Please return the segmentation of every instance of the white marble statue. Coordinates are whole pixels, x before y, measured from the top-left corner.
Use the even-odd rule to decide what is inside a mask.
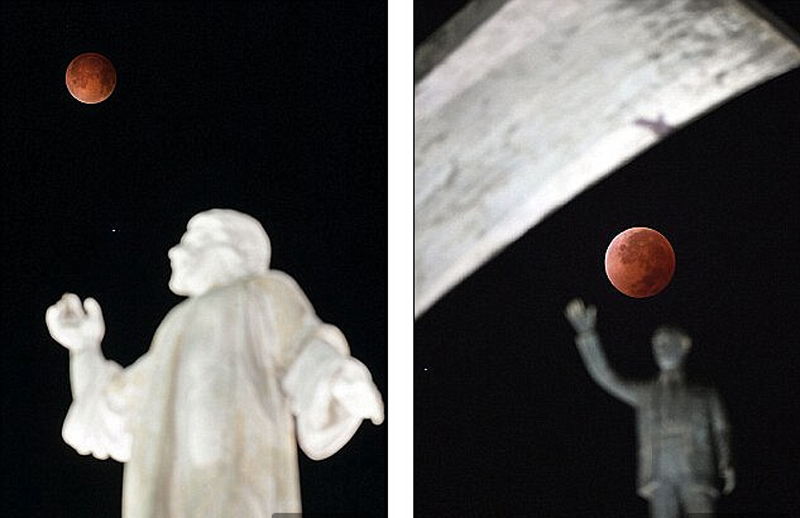
[[[100,346],[105,330],[99,303],[89,297],[82,303],[75,294],[67,294],[47,311],[46,322],[51,336],[70,351],[70,370],[73,401],[63,425],[63,439],[81,454],[91,454],[100,459],[111,457],[124,463],[123,518],[269,518],[274,513],[299,513],[301,507],[296,444],[312,459],[323,459],[335,453],[351,438],[364,418],[378,425],[383,421],[383,402],[366,366],[350,356],[344,335],[335,327],[321,322],[298,285],[285,273],[268,269],[271,245],[261,225],[250,216],[231,210],[213,209],[192,217],[180,242],[168,252],[173,272],[168,286],[174,293],[189,297],[170,311],[155,334],[149,351],[127,369],[103,357]]]

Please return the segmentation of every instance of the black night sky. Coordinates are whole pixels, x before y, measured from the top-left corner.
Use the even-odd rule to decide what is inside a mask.
[[[415,325],[415,515],[422,517],[499,517],[503,516],[592,517],[647,516],[647,503],[635,494],[636,459],[634,411],[599,388],[587,374],[573,341],[574,333],[563,316],[564,305],[577,295],[598,306],[598,329],[611,365],[624,377],[645,379],[656,374],[649,338],[659,324],[676,324],[688,330],[695,343],[686,365],[690,381],[716,385],[728,408],[737,479],[735,492],[720,500],[720,513],[786,513],[779,516],[800,516],[800,343],[797,324],[800,305],[800,70],[795,70],[741,95],[676,132],[558,210],[495,257],[419,317]],[[676,252],[677,268],[672,282],[660,295],[647,299],[631,299],[617,292],[606,279],[603,263],[606,248],[616,233],[633,226],[650,226],[668,236]],[[416,1],[414,41],[418,44],[464,2]],[[800,8],[797,2],[764,2],[797,30]]]
[[[3,435],[3,515],[23,517],[112,517],[120,514],[122,464],[80,456],[61,440],[61,426],[70,402],[68,352],[49,337],[43,312],[67,290],[96,298],[103,307],[107,330],[103,348],[107,357],[127,366],[146,351],[158,323],[181,298],[169,293],[167,249],[178,241],[190,216],[212,207],[235,208],[259,219],[273,242],[272,266],[296,278],[322,319],[340,327],[349,340],[352,353],[369,367],[387,406],[387,14],[385,2],[287,2],[3,2],[0,11],[2,38],[2,234],[4,246],[2,295]],[[353,512],[378,518],[387,515],[387,422],[378,428],[366,422],[343,451],[324,461],[312,462],[300,454],[303,498],[306,512]],[[91,50],[111,59],[119,76],[116,91],[103,103],[85,106],[71,97],[64,86],[65,69],[74,56]]]

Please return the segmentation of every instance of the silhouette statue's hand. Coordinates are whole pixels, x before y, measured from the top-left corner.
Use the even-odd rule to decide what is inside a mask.
[[[594,330],[596,319],[596,310],[595,306],[591,305],[587,307],[579,297],[570,301],[567,305],[565,311],[565,316],[577,333],[580,333]]]
[[[46,323],[50,334],[52,338],[71,351],[78,351],[88,347],[98,347],[104,335],[105,327],[100,305],[92,298],[87,298],[82,305],[76,294],[67,293],[55,304],[46,311]]]
[[[724,481],[723,494],[730,494],[733,490],[735,486],[735,472],[732,467],[724,468],[722,475]]]

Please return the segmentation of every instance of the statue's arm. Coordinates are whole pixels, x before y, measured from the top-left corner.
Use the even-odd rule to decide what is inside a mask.
[[[327,458],[335,453],[351,439],[364,419],[370,419],[375,425],[383,422],[383,404],[379,393],[372,380],[370,372],[361,362],[349,355],[344,335],[334,326],[322,324],[307,337],[282,380],[282,386],[289,399],[292,410],[296,418],[298,443],[309,457],[316,460]]]
[[[63,439],[81,454],[91,454],[100,459],[111,457],[124,462],[130,456],[130,439],[126,426],[128,401],[130,394],[126,376],[121,366],[103,357],[101,343],[105,329],[99,304],[89,297],[82,305],[77,295],[65,294],[62,299],[47,310],[46,321],[51,336],[70,351],[70,380],[73,402],[66,417],[62,431]]]
[[[333,454],[349,441],[364,419],[369,419],[375,424],[380,424],[384,419],[383,401],[366,366],[350,355],[347,340],[338,328],[320,321],[301,289],[287,275],[273,272],[271,287],[272,311],[278,334],[284,341],[281,385],[296,417],[298,442],[305,453],[312,459],[323,459]]]
[[[100,306],[93,298],[87,298],[82,304],[77,295],[67,293],[55,304],[48,308],[45,319],[51,337],[70,351],[70,380],[73,399],[79,399],[110,368],[114,369],[102,355],[101,344],[105,331],[105,325]]]
[[[595,329],[596,319],[596,308],[591,305],[586,307],[581,299],[572,299],[565,308],[565,316],[577,333],[575,340],[582,359],[591,376],[600,386],[619,399],[631,405],[636,405],[638,387],[636,383],[621,379],[610,367],[603,352],[599,337]]]
[[[599,337],[595,330],[579,332],[575,339],[579,353],[591,377],[605,390],[617,398],[633,406],[637,399],[637,384],[623,379],[609,366],[601,345]]]
[[[735,477],[730,446],[730,428],[725,409],[716,391],[712,391],[710,402],[711,419],[719,471],[725,483],[723,490],[725,493],[729,493],[733,490],[735,483]]]
[[[114,370],[115,363],[104,358],[99,344],[91,346],[88,346],[82,349],[70,351],[69,356],[70,382],[72,394],[74,400],[82,398],[99,379],[105,378],[106,373],[110,370]]]

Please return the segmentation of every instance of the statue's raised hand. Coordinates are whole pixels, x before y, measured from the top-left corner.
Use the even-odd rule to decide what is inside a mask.
[[[592,305],[587,307],[581,299],[577,298],[570,301],[567,305],[565,311],[565,316],[577,333],[580,333],[594,330],[596,321],[596,307]]]
[[[71,351],[77,351],[89,347],[99,347],[105,331],[105,325],[99,304],[92,298],[86,298],[83,304],[75,294],[67,293],[55,304],[46,311],[46,323],[50,334],[52,338]]]

